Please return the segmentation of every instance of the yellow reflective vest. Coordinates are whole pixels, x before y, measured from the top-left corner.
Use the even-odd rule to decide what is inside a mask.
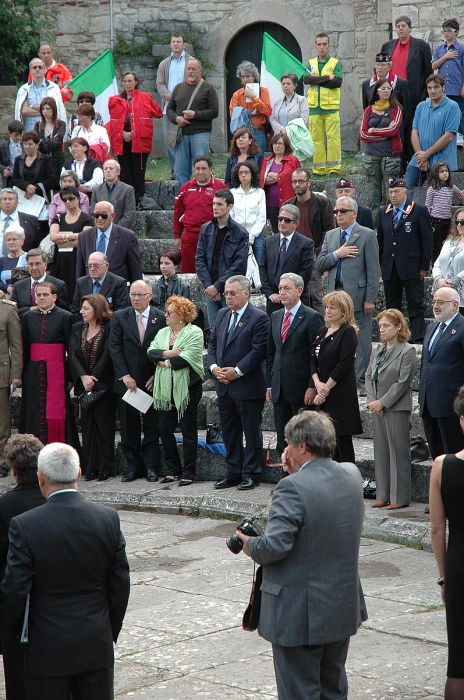
[[[327,88],[323,86],[310,85],[307,94],[307,101],[309,108],[314,108],[318,107],[329,110],[338,110],[340,106],[340,88]],[[312,74],[321,75],[332,75],[338,62],[338,59],[331,57],[324,65],[320,74],[318,68],[318,57],[309,60],[309,64]],[[319,92],[319,102],[318,99],[318,90]]]

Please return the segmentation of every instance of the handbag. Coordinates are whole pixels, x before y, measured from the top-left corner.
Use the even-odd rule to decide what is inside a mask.
[[[258,264],[254,255],[253,251],[252,246],[249,246],[246,276],[249,280],[253,289],[258,292],[261,290],[261,281],[260,277]]]
[[[99,388],[94,385],[94,388],[90,391],[85,391],[78,396],[78,398],[80,405],[83,409],[87,409],[94,405],[99,399],[107,393],[108,389],[106,385],[100,384]]]
[[[175,148],[180,142],[182,138],[182,127],[176,123],[171,123],[169,129],[168,140],[168,144],[169,148]],[[201,79],[197,85],[192,93],[189,101],[185,111],[189,110],[196,94],[203,83],[203,79]]]
[[[249,603],[244,613],[242,621],[242,629],[245,631],[255,631],[258,626],[260,613],[261,601],[262,596],[261,591],[262,577],[263,573],[262,566],[259,566],[255,573],[254,569],[252,588]]]
[[[428,177],[427,172],[419,171],[419,182],[417,187],[413,188],[410,194],[411,200],[416,203],[425,204],[426,195],[428,187],[427,178]]]
[[[48,264],[49,262],[50,264],[53,260],[55,252],[55,243],[51,242],[50,234],[46,235],[39,244],[39,246],[43,253],[46,255]]]
[[[411,438],[411,464],[418,463],[430,460],[431,457],[428,444],[422,436],[416,436]]]
[[[367,477],[363,482],[363,497],[369,499],[376,499],[376,482],[374,478]]]
[[[212,423],[207,425],[206,438],[206,443],[208,444],[223,443],[222,431],[220,425],[216,423]]]

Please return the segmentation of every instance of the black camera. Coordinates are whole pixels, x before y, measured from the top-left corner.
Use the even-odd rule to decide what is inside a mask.
[[[250,517],[246,517],[238,524],[237,529],[244,534],[250,536],[258,536],[263,533],[264,529],[259,519],[255,515]],[[235,534],[226,539],[226,545],[232,553],[237,554],[243,549],[243,541]]]

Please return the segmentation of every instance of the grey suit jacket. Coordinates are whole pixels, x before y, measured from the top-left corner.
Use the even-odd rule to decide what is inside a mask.
[[[319,457],[302,466],[300,471],[280,481],[275,488],[270,508],[269,518],[263,535],[248,539],[248,546],[252,559],[263,566],[262,599],[258,631],[261,636],[274,644],[282,646],[321,645],[344,639],[355,634],[362,620],[367,618],[358,573],[358,559],[364,512],[362,478],[356,466],[350,463],[336,463],[331,458]]]
[[[342,263],[342,275],[344,289],[352,298],[355,311],[362,311],[364,301],[375,302],[378,294],[380,275],[378,244],[376,235],[373,230],[359,226],[356,222],[348,239],[347,246],[355,245],[359,252],[355,258],[343,258]],[[340,247],[340,227],[327,232],[323,242],[321,251],[316,261],[316,269],[322,272],[329,271],[327,287],[328,292],[334,291],[337,265],[333,260],[332,253]]]
[[[90,209],[92,213],[97,202],[102,201],[108,201],[114,206],[115,214],[114,224],[130,229],[135,221],[136,206],[135,195],[133,187],[117,180],[110,197],[108,197],[108,190],[105,182],[98,186],[92,191],[91,204]]]
[[[375,365],[377,353],[381,350],[383,343],[377,343],[373,347],[369,365],[365,377],[365,385],[367,392],[367,404],[377,399],[381,401],[386,410],[393,411],[412,411],[412,397],[411,386],[417,366],[417,356],[415,347],[405,342],[398,342],[394,347],[392,353],[386,362],[380,367],[378,380],[374,383],[371,378]]]

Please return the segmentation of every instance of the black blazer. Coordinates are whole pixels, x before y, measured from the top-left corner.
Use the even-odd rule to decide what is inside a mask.
[[[9,168],[10,164],[9,138],[4,142],[0,143],[0,173],[2,177],[1,184],[2,189],[11,185],[11,175],[9,178],[5,178],[4,173],[5,168]],[[24,153],[24,149],[20,141],[22,150]]]
[[[22,618],[27,594],[30,590],[29,643],[25,645],[25,675],[67,676],[111,667],[114,661],[113,642],[117,640],[126,610],[130,591],[129,568],[125,551],[125,541],[120,529],[119,516],[114,509],[90,502],[76,491],[53,494],[44,505],[12,519],[10,527],[10,546],[7,569],[0,592],[0,624],[12,624]]]
[[[283,344],[281,340],[281,329],[285,308],[271,314],[267,346],[266,375],[267,388],[272,388],[272,402],[277,402],[281,392],[288,403],[303,405],[304,395],[308,386],[313,387],[310,368],[310,360],[311,346],[318,332],[324,325],[324,319],[318,312],[306,306],[302,303],[293,321]]]
[[[371,210],[366,206],[358,204],[358,210],[357,214],[356,221],[359,225],[370,229],[375,230],[372,214]]]
[[[123,227],[113,224],[106,253],[109,263],[109,270],[114,274],[124,278],[131,283],[142,278],[142,268],[140,260],[137,236],[131,231]],[[90,254],[96,251],[97,231],[96,226],[81,232],[78,237],[77,256],[76,277],[78,278],[86,275],[86,267]]]
[[[83,172],[83,179],[87,182],[93,178],[94,169],[98,168],[102,169],[102,164],[97,160],[91,157],[87,157],[84,165]],[[71,165],[76,161],[72,159],[65,162],[64,169],[74,170]]]
[[[304,289],[301,299],[302,303],[309,305],[309,291],[308,287],[314,263],[314,241],[295,232],[287,250],[281,273],[292,272],[301,276],[304,281]],[[268,298],[273,294],[278,292],[279,279],[275,277],[280,251],[280,234],[275,234],[265,238],[259,264],[259,268],[263,294]]]
[[[226,385],[216,381],[216,391],[218,396],[224,396],[227,392],[231,398],[238,400],[247,400],[264,398],[266,393],[264,363],[266,356],[267,339],[269,324],[269,317],[262,311],[257,309],[250,301],[236,326],[226,348],[225,343],[232,313],[231,309],[221,309],[218,313],[208,346],[208,367],[214,364],[224,367],[238,367],[244,376],[237,379]]]
[[[406,71],[407,75],[407,79],[411,100],[411,108],[413,113],[419,102],[427,98],[427,92],[425,84],[426,78],[434,72],[431,65],[432,59],[432,55],[430,46],[426,41],[410,36],[410,46]],[[381,45],[381,53],[388,53],[391,57],[398,40],[393,39]]]
[[[23,227],[25,234],[25,240],[22,248],[26,252],[33,248],[38,246],[41,240],[40,229],[38,219],[33,215],[26,214],[18,211],[19,224]]]
[[[13,288],[12,297],[12,301],[16,301],[18,314],[20,318],[28,311],[29,311],[32,305],[30,293],[31,291],[31,282],[30,278],[26,278],[15,283]],[[57,296],[56,305],[61,308],[67,311],[70,311],[66,287],[66,283],[50,275],[46,274],[44,281],[51,282],[56,286],[58,292]]]
[[[55,183],[55,176],[53,168],[52,159],[51,155],[45,155],[39,152],[34,165],[34,175],[32,183],[24,180],[24,172],[26,155],[18,156],[15,160],[12,178],[12,186],[16,186],[24,192],[29,184],[33,184],[36,188],[36,193],[40,196],[45,197],[49,205],[51,201],[51,191]]]
[[[130,305],[129,290],[125,279],[108,271],[105,276],[103,284],[99,293],[105,296],[111,309],[115,311],[128,307]],[[80,300],[83,296],[88,295],[93,293],[93,280],[89,275],[79,278],[76,282],[75,292],[72,302],[71,311],[76,322],[81,321],[80,310]]]
[[[85,390],[80,377],[84,374],[88,374],[86,367],[84,358],[81,347],[81,342],[83,323],[82,321],[72,325],[70,342],[68,350],[69,362],[74,384],[74,393],[77,397]],[[114,378],[113,364],[111,360],[109,349],[109,339],[112,322],[110,322],[105,325],[102,338],[97,350],[96,363],[92,372],[93,376],[97,377],[98,381],[97,387],[112,389]]]
[[[393,232],[392,205],[390,204],[380,209],[378,222],[377,235],[379,246],[379,257],[383,280],[389,280],[392,272],[393,262],[395,262],[400,279],[418,279],[421,270],[428,270],[431,260],[433,244],[433,231],[429,212],[425,206],[407,199],[402,216],[394,234]]]
[[[113,318],[109,344],[111,358],[113,362],[115,379],[114,384],[114,391],[123,395],[127,390],[121,378],[129,374],[136,382],[138,387],[146,391],[145,383],[154,373],[154,366],[147,356],[147,350],[159,330],[166,326],[164,313],[151,306],[143,344],[141,346],[136,321],[136,313],[132,306],[115,313]]]

